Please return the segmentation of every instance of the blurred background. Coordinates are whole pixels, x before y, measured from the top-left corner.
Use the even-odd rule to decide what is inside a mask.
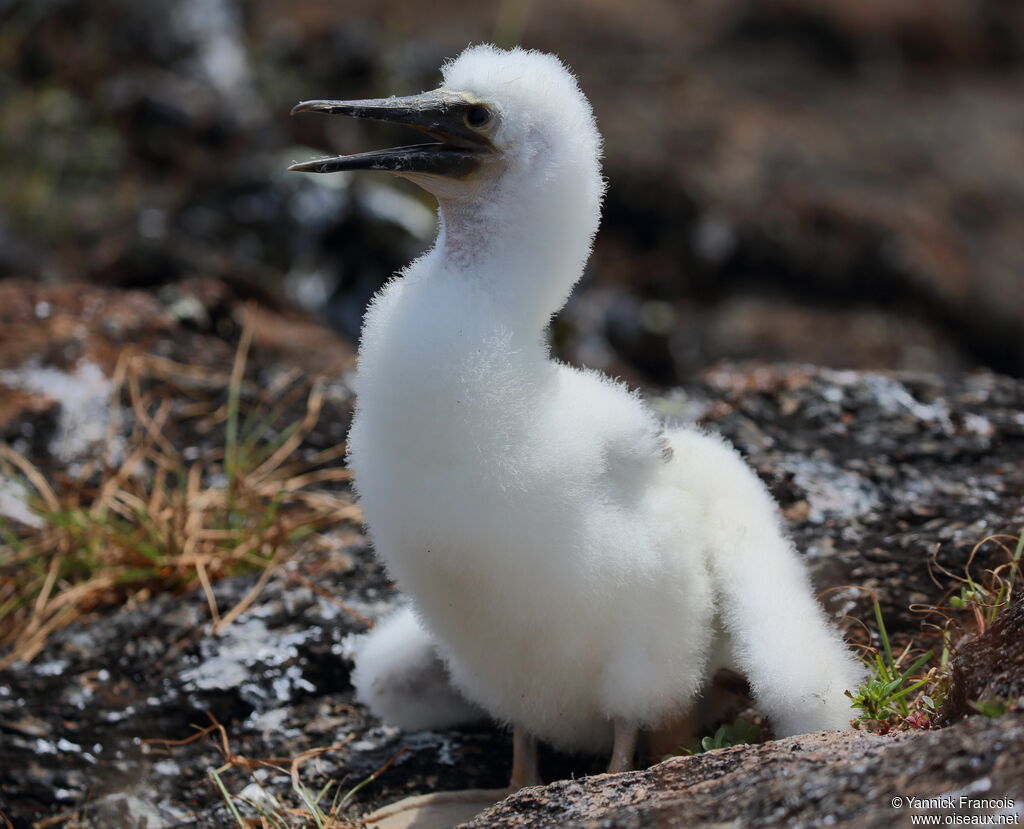
[[[1024,8],[1017,0],[634,0],[399,2],[395,0],[37,0],[0,2],[0,278],[18,285],[83,283],[162,292],[186,282],[221,285],[234,296],[314,315],[354,342],[365,303],[382,281],[429,245],[434,232],[433,204],[410,184],[375,174],[315,176],[285,172],[288,163],[326,153],[353,152],[405,141],[400,129],[339,119],[287,116],[297,100],[406,94],[437,86],[439,64],[472,42],[516,43],[558,53],[577,73],[605,135],[608,190],[603,228],[583,285],[554,326],[556,354],[653,387],[679,383],[721,358],[802,361],[834,366],[955,372],[984,365],[1017,376],[1024,373]]]

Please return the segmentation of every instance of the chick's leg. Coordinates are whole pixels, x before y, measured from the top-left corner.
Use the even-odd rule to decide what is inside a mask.
[[[536,739],[517,725],[513,733],[513,764],[510,785],[510,789],[514,791],[529,786],[541,785],[542,781],[539,774]]]
[[[635,725],[628,725],[620,719],[615,719],[614,726],[613,746],[607,773],[615,773],[633,770],[637,745],[638,729]]]
[[[510,786],[506,789],[448,791],[409,797],[363,816],[362,822],[374,829],[437,829],[454,826],[470,820],[482,811],[523,787],[541,784],[538,770],[536,738],[517,726],[513,734],[513,766]]]

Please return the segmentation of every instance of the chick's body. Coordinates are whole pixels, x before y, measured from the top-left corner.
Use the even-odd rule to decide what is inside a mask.
[[[687,703],[701,680],[708,643],[712,594],[698,546],[678,543],[700,525],[665,458],[656,423],[635,397],[597,376],[550,363],[538,345],[515,347],[496,319],[486,326],[478,310],[471,321],[438,314],[414,327],[421,340],[395,351],[364,348],[361,367],[367,375],[403,377],[401,382],[359,385],[360,408],[349,441],[361,499],[376,547],[399,584],[410,594],[443,648],[457,685],[494,715],[522,725],[538,736],[565,745],[598,747],[610,736],[609,717],[621,714],[648,721]],[[366,322],[365,338],[382,321],[390,331],[402,315],[421,318],[417,306],[437,307],[435,278],[391,285]],[[635,682],[638,694],[620,693]]]
[[[489,712],[563,748],[596,749],[608,745],[614,720],[653,728],[690,709],[713,668],[723,661],[746,673],[759,700],[782,733],[843,725],[847,708],[841,692],[854,678],[852,663],[811,596],[806,574],[780,529],[773,500],[735,451],[716,438],[688,428],[666,432],[637,396],[598,373],[578,370],[550,360],[543,331],[581,274],[597,224],[603,184],[599,168],[600,141],[587,103],[569,73],[550,56],[477,47],[446,68],[446,89],[467,90],[496,110],[499,127],[492,139],[502,152],[500,171],[460,198],[439,197],[442,226],[436,246],[378,294],[364,321],[356,386],[358,403],[349,441],[351,466],[375,548],[436,639],[458,688]]]

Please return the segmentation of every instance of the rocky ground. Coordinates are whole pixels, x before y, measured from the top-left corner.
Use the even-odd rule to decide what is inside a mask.
[[[870,829],[911,826],[915,815],[962,815],[967,821],[987,815],[1018,823],[1024,810],[1024,767],[1019,749],[1024,738],[1024,717],[1017,713],[998,721],[974,719],[942,731],[907,733],[885,737],[829,733],[784,739],[757,746],[721,749],[692,757],[670,759],[646,771],[563,782],[521,792],[469,822],[467,828],[539,829],[556,826],[565,829],[622,829],[742,826],[756,828],[789,826]],[[947,801],[915,805],[919,801],[944,797]]]
[[[236,826],[215,785],[253,800],[267,797],[297,808],[291,772],[314,793],[331,780],[345,793],[391,761],[381,775],[353,794],[346,812],[352,817],[406,794],[450,788],[502,786],[509,772],[509,737],[488,724],[442,733],[400,733],[376,721],[351,697],[351,637],[398,601],[356,525],[349,523],[322,530],[320,542],[280,564],[248,610],[214,634],[204,591],[136,596],[122,607],[97,607],[54,634],[30,663],[16,662],[0,672],[0,809],[18,829],[40,823],[103,827]],[[774,491],[813,575],[831,612],[856,640],[872,622],[867,590],[877,595],[894,642],[931,646],[926,610],[959,586],[947,572],[961,575],[975,545],[992,534],[1017,534],[1024,523],[1024,383],[983,371],[944,380],[933,375],[722,363],[685,387],[651,396],[666,418],[698,421],[734,440]],[[949,728],[887,735],[813,736],[683,758],[621,778],[588,777],[522,793],[476,823],[485,826],[776,825],[889,826],[907,823],[909,811],[890,809],[891,796],[1010,796],[1020,817],[1024,730],[1019,713],[959,720],[974,710],[960,706]],[[265,378],[296,364],[334,379],[323,413],[299,454],[342,440],[352,402],[344,381],[352,353],[342,341],[308,322],[269,311],[245,310],[220,282],[191,283],[159,296],[72,286],[50,289],[6,283],[0,356],[0,437],[48,474],[69,474],[105,440],[105,414],[119,407],[118,435],[128,436],[133,416],[110,391],[109,380],[125,345],[225,372],[246,313],[257,315],[250,373]],[[1021,694],[1020,659],[994,656],[978,645],[954,666],[961,697]],[[29,482],[9,468],[0,479],[0,508],[12,521],[33,521],[23,498]],[[544,754],[543,773],[553,780],[594,773],[599,762]],[[212,585],[215,602],[223,611],[247,596],[258,575],[228,577]],[[975,574],[1005,561],[1005,552],[991,542],[981,545],[970,567]],[[1002,647],[1019,640],[1020,608],[991,633]],[[187,433],[201,453],[217,436]],[[224,727],[192,742],[175,744],[216,723]],[[172,401],[170,409],[183,415],[192,398]],[[970,617],[954,619],[965,630],[973,629]]]

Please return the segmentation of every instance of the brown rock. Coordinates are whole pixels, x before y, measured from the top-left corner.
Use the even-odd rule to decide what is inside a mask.
[[[880,827],[910,826],[914,814],[964,815],[997,813],[1001,807],[971,809],[971,804],[961,805],[955,798],[1011,799],[1015,804],[1004,811],[1013,814],[1024,798],[1024,715],[1016,714],[997,720],[976,718],[942,731],[906,733],[884,737],[827,733],[801,736],[755,746],[741,746],[688,757],[674,758],[645,771],[619,775],[600,775],[521,791],[464,825],[466,829],[538,829],[557,826],[566,829],[623,829],[627,827],[691,828],[719,826],[766,827],[791,826]],[[951,807],[932,810],[914,808],[912,799],[945,796],[954,797]]]
[[[948,692],[938,718],[940,724],[950,723],[977,713],[970,703],[995,700],[1010,701],[1024,697],[1024,598],[1018,598],[1016,602],[1004,611],[985,633],[962,644],[957,648],[951,663],[951,680]]]

